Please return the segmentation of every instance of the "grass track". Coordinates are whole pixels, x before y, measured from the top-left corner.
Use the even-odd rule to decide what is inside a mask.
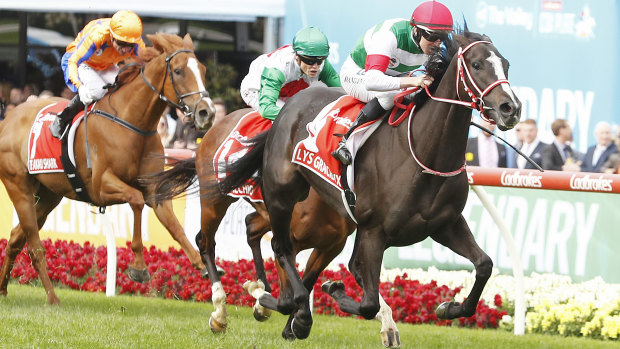
[[[250,308],[228,306],[229,318],[228,333],[213,335],[208,326],[208,319],[212,310],[212,304],[178,301],[132,296],[120,296],[108,298],[103,294],[57,289],[57,293],[62,303],[61,307],[46,306],[43,288],[10,284],[7,298],[0,297],[0,348],[152,348],[221,348],[225,349],[248,348],[382,348],[379,335],[380,324],[376,321],[315,315],[313,329],[307,340],[289,342],[282,339],[280,334],[287,317],[274,313],[269,321],[261,323],[255,322]],[[398,324],[403,348],[563,348],[620,348],[620,343],[546,335],[527,335],[518,337],[502,330],[483,330],[439,327],[431,325]]]

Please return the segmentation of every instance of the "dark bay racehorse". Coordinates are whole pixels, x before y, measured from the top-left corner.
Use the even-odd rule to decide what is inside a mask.
[[[461,213],[468,195],[468,183],[464,167],[466,144],[472,108],[478,109],[495,122],[500,130],[510,129],[519,122],[521,104],[506,80],[508,64],[488,38],[465,30],[447,41],[447,55],[435,54],[427,63],[427,70],[436,78],[431,90],[439,100],[429,99],[423,104],[419,101],[414,115],[396,127],[383,123],[360,149],[353,165],[355,170],[354,183],[358,200],[354,213],[358,221],[356,241],[349,268],[364,292],[360,303],[347,296],[342,283],[328,282],[322,286],[339,304],[342,311],[372,319],[381,306],[378,294],[380,268],[384,250],[392,246],[408,246],[430,237],[473,263],[476,270],[476,280],[464,303],[446,302],[438,307],[435,314],[442,319],[472,316],[492,269],[492,261],[477,244]],[[222,191],[227,192],[241,185],[258,170],[262,170],[262,189],[274,236],[272,242],[277,261],[287,273],[293,288],[293,296],[279,300],[294,302],[296,311],[291,325],[293,334],[298,338],[308,338],[312,324],[312,317],[308,305],[308,291],[297,274],[289,230],[294,204],[307,196],[310,188],[316,190],[323,200],[343,216],[347,215],[338,190],[306,168],[291,163],[293,147],[307,136],[306,126],[324,106],[338,98],[342,93],[335,89],[318,88],[301,91],[285,104],[268,135],[255,140],[253,149],[226,169],[232,174],[219,184]],[[434,71],[444,71],[443,76],[434,75]]]
[[[229,114],[213,125],[203,138],[197,150],[195,159],[180,160],[164,172],[151,175],[143,180],[157,186],[157,197],[168,199],[184,193],[197,178],[202,187],[201,196],[201,230],[196,239],[197,244],[206,267],[205,272],[212,283],[212,300],[214,308],[209,320],[209,324],[213,332],[225,332],[227,327],[227,313],[225,307],[226,294],[222,286],[215,262],[215,234],[230,205],[239,199],[222,194],[213,196],[205,185],[213,181],[213,165],[215,154],[240,119],[253,109],[242,109]],[[307,262],[303,276],[303,285],[311,291],[320,274],[328,265],[344,248],[347,238],[355,230],[355,225],[351,219],[341,216],[324,202],[315,191],[310,190],[308,198],[296,205],[291,222],[290,236],[293,248],[293,255],[310,248],[314,249]],[[260,245],[260,240],[271,228],[267,211],[263,203],[257,202],[249,202],[255,210],[245,218],[247,241],[251,248],[257,276],[261,282],[248,281],[243,287],[256,298],[270,299],[266,307],[290,315],[294,310],[291,300],[282,302],[265,292],[270,292],[270,285],[266,277]],[[387,347],[400,346],[400,337],[389,307],[384,301],[381,312],[377,319],[382,322],[381,335],[383,344]],[[292,288],[286,275],[276,263],[281,285],[280,298],[292,298]],[[254,317],[261,322],[269,318],[269,312],[256,302],[254,310]],[[281,335],[287,339],[295,339],[290,326],[291,316]]]
[[[191,39],[188,34],[184,38],[167,34],[148,35],[154,46],[141,51],[139,64],[130,67],[118,76],[119,88],[108,93],[93,108],[114,115],[134,128],[133,129],[92,112],[88,118],[87,135],[92,168],[87,168],[85,138],[85,123],[81,123],[76,133],[74,149],[77,169],[86,186],[87,191],[95,206],[129,203],[134,217],[132,247],[135,257],[132,266],[138,277],[148,275],[142,254],[141,215],[145,203],[152,207],[159,220],[181,246],[195,268],[200,269],[204,267],[199,255],[187,239],[182,226],[174,215],[171,201],[144,202],[151,189],[140,185],[137,180],[139,176],[160,171],[164,168],[163,147],[156,129],[167,103],[183,109],[199,128],[209,127],[215,111],[204,85],[205,66],[196,59]],[[7,295],[7,286],[15,258],[27,241],[30,256],[44,287],[50,304],[59,304],[48,275],[44,249],[38,234],[48,215],[64,196],[75,200],[79,199],[63,173],[49,173],[30,175],[27,169],[28,135],[38,110],[61,99],[40,99],[32,102],[22,104],[13,109],[0,124],[0,177],[17,212],[19,224],[12,230],[0,276],[0,295]],[[153,158],[152,153],[163,155]]]

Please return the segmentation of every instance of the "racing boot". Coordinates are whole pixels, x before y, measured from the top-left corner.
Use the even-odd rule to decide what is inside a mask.
[[[352,157],[349,150],[346,147],[346,142],[349,137],[356,128],[364,123],[378,119],[384,115],[386,111],[380,104],[377,98],[374,98],[365,105],[356,118],[354,122],[338,144],[338,148],[332,153],[332,156],[340,161],[344,165],[350,165],[352,161]]]
[[[76,94],[72,100],[68,104],[64,110],[57,114],[57,118],[50,124],[49,128],[53,137],[61,139],[65,132],[65,130],[77,113],[84,107],[79,98],[79,94]]]

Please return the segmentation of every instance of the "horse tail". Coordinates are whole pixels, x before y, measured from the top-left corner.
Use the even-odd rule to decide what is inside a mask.
[[[245,155],[231,163],[226,165],[226,177],[216,184],[218,189],[221,193],[228,193],[237,188],[249,183],[256,185],[260,185],[262,181],[262,171],[263,157],[268,131],[265,131],[250,139],[246,143],[246,147],[250,149]]]
[[[195,158],[181,159],[166,158],[174,161],[174,166],[163,171],[145,176],[140,179],[140,183],[147,185],[153,185],[154,189],[153,199],[158,202],[172,199],[183,194],[188,194],[187,191],[197,180]]]

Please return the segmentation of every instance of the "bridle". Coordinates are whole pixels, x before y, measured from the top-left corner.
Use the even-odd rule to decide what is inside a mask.
[[[482,118],[492,123],[495,123],[484,114],[484,109],[492,109],[484,106],[483,99],[492,89],[502,84],[509,84],[508,79],[499,79],[489,85],[483,90],[480,89],[473,79],[472,75],[467,67],[464,55],[470,48],[478,44],[493,44],[488,41],[476,41],[471,43],[464,48],[459,48],[457,59],[457,69],[456,88],[458,100],[443,98],[432,96],[426,84],[424,88],[428,96],[435,101],[459,105],[474,109],[479,111]],[[408,136],[409,146],[412,156],[419,166],[423,168],[422,172],[438,176],[449,177],[460,174],[466,168],[466,160],[459,169],[448,172],[444,172],[433,170],[422,163],[415,154],[413,146],[413,138],[411,129],[414,107],[407,107],[409,114]],[[462,101],[459,92],[459,82],[462,82],[464,88],[471,100],[471,102]],[[406,94],[401,93],[395,96],[395,106],[397,96],[399,99],[398,104],[402,106],[401,102],[404,95],[412,93],[420,89],[416,89],[408,90]],[[467,83],[466,76],[478,95],[471,89]]]
[[[172,101],[163,94],[163,90],[166,82],[166,76],[164,79],[161,90],[159,91],[149,82],[144,74],[144,65],[141,69],[141,74],[144,81],[154,92],[158,94],[159,98],[169,105],[179,109],[186,115],[184,116],[193,120],[195,116],[193,111],[184,103],[184,98],[197,94],[200,94],[204,98],[209,98],[208,91],[196,91],[180,94],[175,84],[172,70],[170,62],[174,56],[183,52],[190,53],[193,51],[186,49],[181,49],[174,52],[165,58],[166,66],[166,70],[170,79],[177,98],[178,102]]]

